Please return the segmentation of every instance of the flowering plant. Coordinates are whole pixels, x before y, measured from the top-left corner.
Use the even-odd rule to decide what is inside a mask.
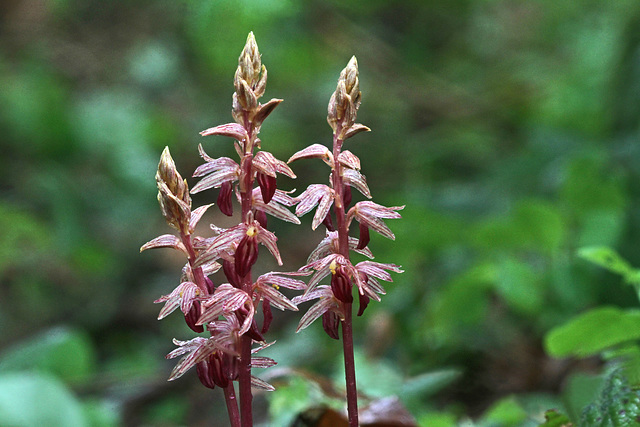
[[[367,246],[370,240],[369,229],[373,230],[390,239],[396,238],[383,219],[401,218],[397,211],[405,207],[385,207],[370,201],[360,201],[350,207],[352,200],[351,186],[370,200],[371,195],[364,176],[360,171],[360,159],[348,150],[342,150],[345,140],[359,133],[371,130],[362,124],[355,123],[357,112],[361,102],[357,61],[354,56],[340,75],[336,90],[329,101],[327,121],[333,130],[333,145],[331,151],[321,144],[314,144],[294,154],[289,161],[307,158],[320,158],[331,168],[330,185],[312,184],[296,200],[296,214],[300,216],[316,208],[312,224],[314,230],[322,223],[326,229],[326,236],[308,258],[308,263],[298,271],[313,274],[303,295],[294,298],[293,303],[319,299],[302,318],[298,327],[299,332],[321,316],[324,330],[332,338],[339,340],[339,325],[342,329],[349,421],[350,426],[358,426],[357,394],[353,345],[352,320],[353,286],[357,288],[359,307],[357,315],[361,317],[371,298],[378,301],[385,292],[378,280],[392,281],[389,271],[401,273],[400,267],[394,264],[386,264],[370,261],[363,261],[354,265],[349,257],[351,252],[357,252],[371,259],[373,255]],[[349,236],[349,229],[354,219],[359,223],[359,238]],[[321,280],[330,275],[330,285],[320,285]]]
[[[178,172],[167,146],[162,154],[156,177],[160,207],[168,224],[179,233],[159,236],[142,246],[141,251],[153,248],[171,248],[183,253],[188,260],[183,268],[180,283],[173,291],[154,302],[164,304],[157,319],[162,319],[179,308],[187,324],[195,333],[208,333],[186,341],[173,340],[177,347],[166,358],[182,356],[170,375],[169,380],[177,379],[194,366],[202,385],[223,388],[231,426],[252,426],[252,387],[273,391],[272,385],[251,375],[252,367],[267,368],[276,364],[272,359],[252,355],[271,344],[264,339],[273,318],[271,307],[298,311],[297,303],[319,299],[300,320],[299,331],[321,316],[324,329],[331,338],[339,339],[339,326],[342,325],[350,426],[358,423],[352,329],[353,284],[358,289],[359,315],[363,313],[371,298],[379,300],[384,291],[378,280],[391,281],[389,271],[401,272],[399,266],[368,261],[353,264],[350,259],[350,250],[374,258],[368,247],[370,228],[391,239],[395,236],[382,220],[401,217],[397,212],[404,207],[385,207],[369,201],[356,202],[350,209],[352,186],[371,199],[364,175],[360,174],[360,160],[348,150],[342,150],[343,141],[369,128],[354,122],[361,99],[355,56],[341,73],[337,88],[330,101],[328,119],[333,131],[333,150],[314,144],[294,154],[289,161],[307,158],[322,158],[331,168],[330,186],[314,184],[296,198],[277,188],[277,174],[296,177],[287,164],[262,149],[258,135],[263,122],[282,100],[272,99],[263,105],[258,100],[265,93],[267,76],[254,36],[250,32],[235,75],[232,114],[235,121],[204,130],[201,135],[220,135],[233,138],[239,162],[228,157],[212,158],[199,145],[199,152],[205,162],[193,174],[200,181],[191,189]],[[254,278],[253,269],[258,257],[258,244],[264,245],[278,263],[282,265],[276,236],[267,229],[267,215],[300,225],[298,217],[314,209],[313,230],[323,223],[328,233],[310,256],[306,265],[292,273],[269,272]],[[227,229],[211,226],[213,237],[194,236],[196,226],[211,204],[193,209],[190,194],[219,188],[216,205],[224,215],[233,216],[234,197],[240,205],[240,223]],[[305,292],[291,301],[279,291],[281,287]],[[216,284],[208,277],[221,269],[227,283]],[[359,238],[348,236],[349,228],[354,219],[359,223]],[[321,280],[331,275],[330,285],[320,285]],[[307,284],[296,277],[311,275]],[[258,310],[262,311],[261,326],[255,316]],[[238,383],[239,405],[234,382]],[[295,215],[288,209],[295,206]]]

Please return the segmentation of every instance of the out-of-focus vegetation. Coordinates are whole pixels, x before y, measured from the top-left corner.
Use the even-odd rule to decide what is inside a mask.
[[[169,145],[182,174],[188,177],[198,163],[196,144],[215,145],[216,157],[234,150],[225,139],[201,140],[197,132],[230,119],[233,72],[248,31],[254,31],[270,75],[266,96],[285,99],[261,132],[262,143],[281,159],[314,142],[330,143],[325,109],[339,72],[354,53],[358,58],[363,102],[358,119],[374,130],[351,140],[377,202],[391,206],[406,204],[402,220],[390,223],[397,237],[395,244],[373,236],[372,245],[379,261],[402,264],[406,272],[396,277],[382,303],[371,303],[366,316],[355,321],[360,390],[372,399],[396,394],[423,426],[450,426],[472,419],[479,425],[538,425],[550,407],[579,419],[581,410],[598,396],[600,359],[554,359],[545,352],[543,336],[588,309],[604,305],[625,308],[638,306],[634,288],[619,286],[620,278],[577,257],[577,249],[594,245],[615,248],[630,265],[640,266],[640,8],[637,0],[561,2],[491,0],[307,1],[139,1],[7,0],[0,5],[0,425],[112,426],[117,425],[224,425],[223,395],[203,389],[193,375],[166,384],[171,365],[162,358],[172,347],[170,338],[187,339],[192,335],[179,318],[157,323],[153,300],[174,288],[181,260],[161,251],[137,255],[140,245],[166,230],[156,200],[154,173],[163,146]],[[271,353],[283,369],[269,373],[278,389],[269,399],[257,398],[258,419],[286,423],[319,402],[336,408],[332,379],[340,377],[340,351],[316,326],[294,336],[298,314],[276,315]],[[274,223],[286,269],[297,269],[322,236],[310,231],[310,219],[304,217],[302,226]],[[325,179],[326,170],[305,162],[293,166],[300,179],[283,184],[300,189]],[[225,219],[213,213],[206,220],[225,227]],[[195,202],[213,201],[214,194],[202,194]]]

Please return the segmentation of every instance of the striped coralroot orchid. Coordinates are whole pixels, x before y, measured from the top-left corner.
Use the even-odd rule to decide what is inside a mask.
[[[142,246],[141,250],[156,248],[171,248],[183,253],[187,258],[179,285],[170,293],[154,301],[164,304],[158,318],[162,319],[179,308],[192,331],[207,334],[187,341],[173,341],[179,347],[168,354],[166,358],[182,357],[171,374],[169,380],[177,379],[195,366],[198,377],[207,388],[221,387],[224,391],[230,423],[234,427],[253,425],[252,408],[252,387],[273,391],[273,386],[251,375],[252,367],[266,368],[276,364],[272,359],[251,355],[268,345],[264,338],[272,319],[271,307],[297,311],[297,306],[280,291],[279,287],[302,291],[307,285],[293,276],[308,275],[307,271],[291,273],[267,273],[255,278],[253,269],[258,257],[259,244],[265,246],[278,263],[283,265],[274,234],[267,229],[267,215],[299,225],[299,218],[287,209],[296,204],[296,200],[276,187],[278,174],[296,178],[289,166],[266,151],[261,151],[261,140],[257,137],[263,122],[282,100],[273,98],[265,104],[258,102],[265,92],[267,76],[253,33],[250,33],[239,59],[239,65],[235,74],[232,113],[235,122],[213,127],[201,132],[202,136],[219,135],[233,138],[238,160],[227,157],[212,158],[199,145],[199,152],[205,163],[198,167],[192,175],[200,179],[190,192],[186,181],[179,175],[167,147],[163,152],[156,177],[160,206],[167,223],[178,231],[179,235],[163,235]],[[214,235],[210,237],[194,236],[195,227],[211,204],[192,210],[190,194],[219,188],[216,205],[224,215],[233,216],[234,197],[240,204],[240,224],[226,229],[211,226]],[[215,285],[208,276],[221,270],[228,282]],[[259,319],[255,313],[262,310],[262,326],[258,326]],[[234,382],[238,382],[239,404],[235,394]],[[252,349],[254,343],[259,343],[258,348]]]
[[[306,265],[300,268],[299,273],[312,274],[303,294],[292,299],[295,304],[312,300],[317,300],[300,320],[298,331],[308,327],[312,322],[321,317],[324,330],[331,338],[339,339],[339,326],[341,326],[345,365],[349,425],[354,427],[358,425],[357,395],[353,347],[352,324],[353,286],[357,288],[359,308],[357,315],[362,315],[371,298],[380,301],[380,296],[386,292],[378,280],[392,282],[390,272],[402,273],[400,266],[369,261],[353,264],[350,258],[351,251],[361,254],[371,259],[373,255],[368,248],[370,229],[394,241],[395,237],[383,220],[401,218],[398,212],[405,206],[385,207],[368,200],[356,202],[351,208],[351,186],[368,199],[372,197],[365,177],[360,171],[360,159],[350,151],[342,149],[344,141],[358,133],[371,130],[364,125],[355,123],[357,112],[361,102],[357,61],[354,56],[340,75],[336,90],[329,101],[327,121],[333,130],[333,146],[331,150],[320,144],[314,144],[296,153],[289,159],[288,163],[300,159],[319,158],[331,168],[330,185],[312,184],[295,199],[297,216],[301,216],[316,208],[312,224],[314,230],[322,223],[326,228],[326,236],[311,254]],[[349,236],[349,228],[354,219],[359,223],[359,238]],[[330,285],[320,284],[323,280],[330,276]]]

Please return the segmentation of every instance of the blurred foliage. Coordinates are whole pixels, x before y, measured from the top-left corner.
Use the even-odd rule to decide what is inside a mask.
[[[355,322],[361,366],[381,376],[362,374],[362,393],[376,396],[417,390],[405,403],[421,425],[535,425],[544,422],[544,411],[570,401],[572,378],[599,371],[599,359],[554,359],[571,355],[600,354],[605,342],[589,342],[584,326],[607,319],[634,324],[637,300],[632,287],[618,286],[619,276],[597,269],[576,255],[577,248],[611,247],[625,262],[599,257],[633,286],[626,267],[640,264],[640,73],[640,3],[633,0],[576,2],[484,0],[327,1],[257,0],[124,1],[8,0],[0,4],[0,344],[0,418],[22,425],[57,425],[48,405],[59,405],[76,425],[194,425],[224,423],[224,406],[188,377],[166,385],[170,339],[191,337],[178,318],[159,324],[153,300],[173,288],[182,261],[162,252],[138,254],[139,245],[166,231],[155,199],[154,172],[162,147],[169,145],[184,177],[198,165],[197,144],[202,141],[214,155],[231,155],[233,148],[221,139],[201,140],[197,131],[230,120],[233,71],[248,31],[255,32],[270,77],[266,96],[286,99],[262,131],[261,140],[277,157],[284,158],[312,142],[330,142],[325,109],[340,70],[354,53],[359,59],[363,97],[359,120],[374,131],[354,138],[351,150],[359,156],[377,203],[406,206],[402,220],[390,223],[397,242],[373,238],[371,246],[379,261],[400,263],[406,271],[387,287],[388,295]],[[270,349],[283,367],[308,369],[325,378],[339,377],[339,351],[314,327],[294,336],[295,315],[276,316],[272,337],[280,341]],[[310,218],[304,218],[302,227],[274,223],[286,269],[296,269],[323,235],[310,231]],[[305,162],[293,166],[299,180],[284,183],[291,189],[326,180],[326,169]],[[284,419],[305,405],[287,407],[276,393],[261,418]],[[15,399],[45,399],[44,392],[54,400],[27,414]],[[633,330],[612,327],[607,343],[636,338]],[[209,203],[216,194],[195,196],[195,204]],[[207,220],[225,227],[225,219],[212,212]],[[542,337],[556,326],[547,343],[550,355],[545,354]],[[304,379],[292,377],[287,387],[303,387]],[[589,260],[599,253],[580,253]]]

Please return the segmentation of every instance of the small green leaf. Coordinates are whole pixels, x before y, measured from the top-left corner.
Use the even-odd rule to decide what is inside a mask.
[[[640,310],[630,310],[624,311],[615,307],[600,307],[577,316],[567,323],[551,330],[545,337],[545,344],[547,352],[554,357],[578,356],[583,357],[597,354],[610,347],[640,338]]]
[[[527,314],[535,314],[539,312],[544,302],[542,284],[535,272],[529,265],[514,258],[505,260],[498,265],[498,276],[496,282],[496,289],[508,304],[512,308],[516,311]]]
[[[634,274],[634,269],[614,250],[608,247],[600,246],[583,247],[578,251],[578,255],[585,260],[592,262],[610,271],[621,275],[626,278]]]
[[[552,409],[545,412],[545,422],[538,427],[571,427],[574,425],[567,416],[561,413],[554,409]]]
[[[482,418],[482,425],[499,425],[503,427],[515,426],[521,426],[523,421],[529,416],[519,403],[513,396],[509,396],[509,397],[502,399],[490,407]]]

